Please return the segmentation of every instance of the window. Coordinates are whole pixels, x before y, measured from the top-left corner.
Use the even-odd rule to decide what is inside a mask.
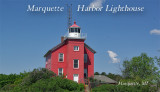
[[[80,33],[80,28],[69,28],[69,33]]]
[[[75,28],[75,33],[78,33],[78,28]]]
[[[63,53],[59,53],[59,62],[63,62],[64,54]]]
[[[86,79],[87,75],[87,68],[84,68],[84,76]]]
[[[71,28],[71,32],[74,32],[74,28]]]
[[[63,75],[63,68],[58,68],[58,75],[61,76]]]
[[[78,33],[80,33],[80,28],[78,28]]]
[[[79,46],[74,46],[74,51],[79,51]]]
[[[76,68],[79,68],[79,60],[77,59],[75,59],[73,64],[75,65],[72,67]]]
[[[84,63],[87,63],[87,54],[84,54]]]

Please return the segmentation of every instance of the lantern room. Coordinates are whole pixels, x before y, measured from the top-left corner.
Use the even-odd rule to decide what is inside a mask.
[[[75,20],[73,25],[69,27],[69,30],[68,37],[72,37],[79,38],[81,37],[81,30],[79,26],[77,25],[76,24]]]

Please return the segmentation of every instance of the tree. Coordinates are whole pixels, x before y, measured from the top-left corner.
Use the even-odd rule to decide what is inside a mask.
[[[135,57],[134,57],[130,60],[125,60],[123,63],[124,70],[123,68],[122,73],[125,78],[130,78],[134,79],[136,78],[147,79],[151,81],[156,79],[158,77],[158,73],[157,72],[158,68],[156,67],[155,66],[154,59],[151,57],[147,56],[147,54],[143,53],[139,56]]]
[[[160,68],[160,57],[158,58],[159,57],[155,57],[157,65],[159,65]]]
[[[101,75],[106,75],[104,76],[108,75],[104,72],[102,72]]]
[[[159,57],[155,57],[157,65],[159,66],[159,70],[160,69],[160,57],[158,58]],[[160,85],[160,73],[159,75],[159,77],[157,78],[158,84],[157,82],[157,87],[159,87]],[[159,74],[160,72],[160,71],[158,71]]]
[[[95,72],[94,75],[101,75],[97,72]]]
[[[108,73],[106,76],[114,80],[118,81],[122,79],[122,76],[117,74]]]

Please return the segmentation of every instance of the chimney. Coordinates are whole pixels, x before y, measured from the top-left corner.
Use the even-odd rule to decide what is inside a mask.
[[[65,41],[64,40],[64,36],[61,36],[61,42]]]

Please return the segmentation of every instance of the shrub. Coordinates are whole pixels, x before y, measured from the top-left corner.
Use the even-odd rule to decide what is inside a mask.
[[[12,74],[6,75],[4,74],[0,74],[0,88],[1,88],[8,84],[14,84],[12,83],[19,84],[14,82],[18,81],[17,82],[21,80],[26,76],[29,74],[26,72],[23,73],[21,73],[17,75],[18,74]]]
[[[62,77],[51,77],[53,78],[46,79],[42,79],[37,81],[31,85],[27,86],[22,86],[14,87],[16,88],[12,91],[17,92],[25,92],[23,91],[30,92],[63,92],[66,91],[64,92],[75,91],[77,92],[78,91],[82,91],[84,90],[84,86],[83,84],[79,84],[71,80],[65,79],[60,78]]]
[[[52,77],[56,75],[55,73],[45,68],[38,68],[40,69],[35,69],[30,73],[29,74],[29,75],[25,77],[22,81],[21,85],[24,85],[22,86],[27,85],[31,85],[31,84],[36,82],[38,80],[43,79],[47,79]]]
[[[22,77],[14,78],[15,80],[11,82],[10,81],[6,82],[5,83],[7,84],[2,83],[5,85],[0,89],[0,92],[68,92],[72,91],[73,92],[77,92],[84,91],[84,86],[83,84],[79,84],[71,80],[66,79],[62,77],[57,76],[56,77],[54,72],[53,74],[53,72],[43,68],[38,68],[40,69],[35,69],[27,75],[23,78]],[[0,81],[2,82],[4,81]]]
[[[9,90],[13,90],[16,85],[12,84],[8,84],[6,85],[3,87],[2,87],[0,91],[3,90],[3,91],[7,91],[8,92]]]
[[[79,92],[80,91],[84,91],[84,84],[80,83],[78,87]]]
[[[156,89],[153,87],[147,86],[149,85],[141,86],[143,85],[139,86],[132,86],[118,85],[105,84],[103,85],[102,85],[98,87],[93,88],[93,90],[91,91],[96,92],[156,92]]]

